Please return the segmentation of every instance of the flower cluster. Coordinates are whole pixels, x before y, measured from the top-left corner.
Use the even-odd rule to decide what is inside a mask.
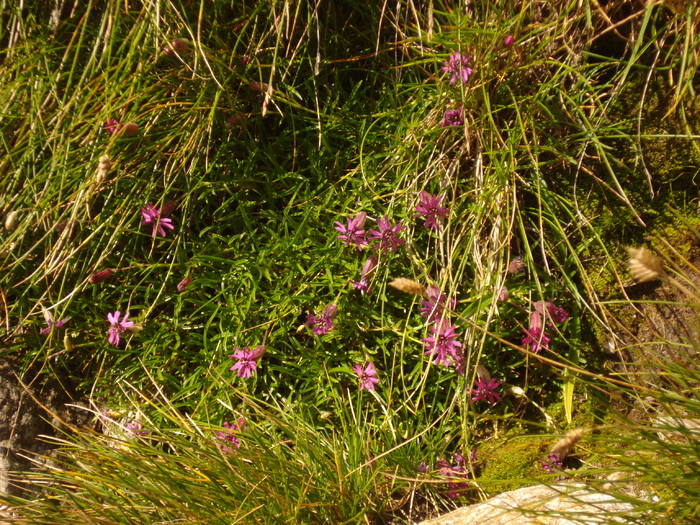
[[[557,454],[551,454],[543,460],[538,460],[542,468],[549,473],[553,473],[557,470],[563,469],[563,462]]]
[[[460,126],[464,124],[463,111],[462,107],[455,108],[457,109],[446,110],[445,115],[444,113],[443,121],[440,127]]]
[[[546,321],[546,326],[552,327],[556,324],[562,324],[568,319],[568,312],[562,307],[557,307],[550,301],[547,302],[539,301],[534,304],[534,309],[530,314],[530,318],[528,328],[523,330],[525,336],[522,340],[522,346],[529,347],[530,352],[538,352],[544,348],[548,349],[551,339],[545,329],[542,321]]]
[[[469,487],[467,480],[470,473],[470,469],[465,460],[462,454],[458,452],[452,456],[452,465],[449,461],[442,459],[437,461],[437,465],[441,476],[447,479],[448,491],[448,497],[455,499]],[[476,460],[476,455],[474,449],[471,453],[471,458],[472,462]]]

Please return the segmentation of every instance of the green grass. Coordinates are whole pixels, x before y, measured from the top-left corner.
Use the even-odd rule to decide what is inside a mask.
[[[482,3],[467,15],[442,2],[399,2],[396,7],[348,2],[156,2],[94,2],[69,11],[53,26],[48,10],[33,8],[3,14],[0,121],[4,157],[0,164],[0,209],[18,214],[14,225],[0,233],[0,289],[4,305],[0,352],[20,359],[27,376],[39,370],[75,384],[98,412],[106,407],[123,425],[138,414],[149,437],[124,440],[86,431],[66,436],[59,470],[37,476],[35,500],[21,507],[24,523],[44,523],[60,504],[67,523],[223,522],[376,523],[411,519],[453,506],[439,462],[476,449],[469,485],[456,502],[469,503],[511,484],[534,482],[543,472],[536,464],[497,480],[481,474],[493,472],[501,436],[514,432],[549,445],[599,398],[638,398],[628,376],[606,382],[603,344],[620,340],[615,303],[624,280],[622,247],[673,224],[696,205],[697,150],[691,145],[699,132],[693,104],[698,46],[691,8],[652,6],[637,11],[638,25],[607,30],[607,16],[620,21],[613,2],[605,16],[597,4],[561,1],[548,10],[538,4]],[[459,303],[452,315],[464,352],[465,375],[432,362],[421,341],[430,334],[418,297],[386,286],[398,276],[435,286]],[[367,230],[383,215],[406,226],[399,251],[381,255],[368,296],[352,289],[368,254],[341,244],[333,227],[363,211],[368,214]],[[566,308],[570,319],[550,330],[551,348],[537,355],[520,347],[535,302],[543,300]],[[450,214],[438,231],[426,229],[415,211],[420,191],[443,195]],[[659,147],[655,139],[684,143],[687,155],[668,171],[653,163],[651,180],[642,155]],[[164,239],[141,224],[140,207],[174,201],[173,228]],[[253,377],[243,380],[230,371],[234,349],[263,345],[267,349]],[[470,402],[478,364],[503,383],[500,403]],[[140,329],[118,347],[108,344],[108,312],[128,312]],[[214,433],[241,416],[248,422],[238,452],[223,455]],[[454,50],[473,56],[470,80],[451,84],[442,64]],[[338,306],[334,331],[319,337],[302,325],[332,302]],[[381,379],[376,392],[361,391],[352,366],[372,360]],[[613,470],[624,462],[592,437],[586,454],[613,458],[603,467]],[[139,124],[135,137],[111,134],[103,127],[109,119]],[[166,57],[162,48],[175,37],[191,41],[186,53]],[[446,110],[462,107],[465,125],[440,127]],[[69,323],[44,337],[44,310]],[[109,155],[111,167],[105,181],[96,176],[99,157]],[[111,278],[93,285],[89,276],[109,267]],[[655,104],[631,96],[648,85]],[[523,273],[507,272],[514,257],[523,256]],[[677,501],[695,494],[678,480]],[[659,113],[667,113],[672,132],[659,129]],[[572,476],[595,480],[583,464]],[[175,287],[185,276],[193,279],[184,293]],[[620,32],[631,40],[627,49],[614,39]],[[508,302],[497,301],[503,285],[509,289]],[[636,441],[632,431],[620,433],[624,442]],[[604,406],[606,418],[620,407]],[[662,104],[657,92],[673,94]]]

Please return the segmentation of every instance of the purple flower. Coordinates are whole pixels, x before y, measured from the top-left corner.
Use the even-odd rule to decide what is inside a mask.
[[[425,354],[430,355],[435,357],[435,363],[439,365],[452,366],[460,361],[460,356],[458,356],[458,348],[462,346],[460,342],[455,340],[461,336],[455,332],[455,329],[447,319],[444,319],[437,324],[430,325],[432,335],[422,340],[426,349]]]
[[[475,402],[482,400],[486,401],[492,404],[502,399],[500,394],[494,390],[504,382],[498,381],[494,379],[489,379],[487,382],[486,378],[478,377],[472,390],[472,401]]]
[[[126,313],[121,321],[119,319],[121,314],[118,310],[113,313],[108,313],[107,318],[111,325],[112,326],[108,329],[109,337],[109,341],[113,346],[118,346],[120,342],[120,335],[122,334],[134,326],[134,321],[126,321],[130,314]]]
[[[49,319],[46,320],[48,326],[44,328],[40,331],[40,335],[48,335],[51,331],[52,327],[55,327],[57,329],[61,329],[63,326],[70,318],[67,318],[56,321]]]
[[[239,439],[236,436],[237,433],[245,431],[245,421],[242,417],[237,419],[237,423],[230,424],[227,422],[222,423],[226,431],[215,431],[215,438],[223,442],[220,446],[223,453],[226,454],[233,452],[241,447]]]
[[[512,35],[508,35],[504,40],[503,43],[503,47],[507,47],[511,46],[514,42],[515,40],[513,36]]]
[[[150,431],[146,430],[142,430],[142,424],[137,420],[133,420],[135,421],[130,422],[125,425],[126,430],[137,436],[144,436],[150,434]]]
[[[559,324],[565,322],[568,318],[568,312],[562,307],[555,306],[551,301],[546,302],[538,301],[534,305],[535,311],[546,318],[547,318],[547,325],[551,327],[554,324]]]
[[[544,459],[546,460],[538,460],[542,468],[548,472],[548,473],[552,473],[559,469],[563,468],[563,463],[559,456],[555,454],[551,454]]]
[[[163,48],[163,53],[168,56],[174,56],[177,54],[183,55],[188,51],[189,47],[189,41],[186,39],[175,38],[170,43]]]
[[[464,459],[460,453],[452,457],[456,463],[452,465],[446,460],[442,459],[437,461],[437,465],[439,469],[439,473],[442,477],[447,478],[448,492],[448,497],[455,499],[468,488],[468,484],[465,480],[469,477],[469,470],[463,465]]]
[[[335,229],[341,234],[336,238],[343,240],[345,245],[355,244],[359,250],[368,245],[368,241],[366,239],[366,234],[363,228],[366,220],[366,212],[360,212],[356,217],[347,221],[347,227],[337,221],[335,223]]]
[[[425,216],[425,221],[424,226],[427,228],[432,228],[437,230],[439,225],[438,218],[445,218],[449,212],[449,208],[440,207],[441,202],[445,195],[434,196],[425,191],[421,191],[419,195],[420,202],[416,207],[417,214],[413,217]]]
[[[386,254],[390,249],[393,253],[397,251],[399,245],[404,245],[406,242],[398,238],[398,232],[406,227],[400,222],[393,226],[390,225],[387,214],[381,219],[377,219],[377,226],[379,227],[379,231],[375,230],[369,230],[368,233],[372,239],[372,241],[378,241],[376,249],[381,250]]]
[[[437,319],[442,317],[446,309],[447,295],[441,293],[440,289],[435,286],[431,285],[426,288],[427,300],[422,300],[420,311],[422,316],[427,318],[429,322],[433,322]],[[457,303],[456,299],[453,298],[450,302],[448,309],[452,310],[456,307]]]
[[[509,295],[509,291],[507,287],[506,286],[502,286],[499,292],[498,297],[498,301],[500,302],[504,302],[508,301]]]
[[[375,391],[375,384],[379,384],[379,379],[376,377],[377,373],[372,362],[368,362],[364,368],[359,364],[354,365],[353,369],[356,373],[361,383],[360,386],[360,391],[364,389]]]
[[[105,122],[104,128],[112,134],[113,134],[121,128],[121,124],[118,121],[109,119],[106,123]]]
[[[358,290],[362,293],[370,294],[371,292],[369,285],[369,280],[376,267],[378,261],[375,256],[370,256],[366,261],[362,269],[361,274],[360,281],[356,282],[354,281],[350,281],[353,285],[354,289]]]
[[[417,468],[417,472],[420,474],[422,474],[428,472],[429,468],[428,464],[424,461],[421,461]]]
[[[445,71],[452,75],[450,80],[450,84],[454,84],[457,80],[461,80],[462,83],[466,83],[474,70],[468,65],[471,59],[474,58],[474,54],[464,58],[460,52],[455,52],[449,56],[441,70],[441,71]]]
[[[251,351],[247,346],[244,349],[234,348],[235,353],[228,357],[239,361],[230,368],[231,371],[237,371],[238,377],[249,378],[255,371],[259,360],[264,354],[265,350],[264,346],[260,345]]]
[[[529,350],[532,352],[539,352],[543,348],[549,348],[550,337],[547,334],[542,328],[531,328],[529,329],[523,329],[525,336],[522,340],[522,346],[526,347],[529,345]]]
[[[331,302],[324,310],[320,317],[308,313],[306,325],[312,328],[312,333],[315,335],[323,335],[334,329],[333,319],[337,312],[337,306]]]
[[[150,204],[146,204],[146,206],[141,208],[141,214],[143,218],[142,225],[153,224],[152,233],[152,237],[155,237],[157,233],[166,238],[166,232],[165,228],[174,229],[171,218],[161,217],[161,211]]]
[[[461,106],[459,108],[451,110],[446,110],[442,124],[440,126],[441,128],[451,126],[458,126],[464,124],[464,120],[462,114],[463,110]]]

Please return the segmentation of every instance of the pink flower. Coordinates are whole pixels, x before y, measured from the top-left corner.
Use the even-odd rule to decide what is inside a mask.
[[[146,206],[141,208],[141,214],[143,218],[141,225],[153,224],[152,231],[152,237],[155,237],[157,233],[166,238],[166,232],[165,228],[174,229],[172,222],[172,219],[163,217],[161,215],[161,211],[150,204],[146,204]]]
[[[331,302],[324,310],[321,316],[316,316],[308,313],[306,325],[312,328],[312,333],[315,335],[323,335],[334,329],[333,319],[337,312],[337,306]]]
[[[522,340],[522,346],[527,347],[528,345],[531,352],[539,352],[543,348],[549,348],[550,339],[546,332],[539,328],[531,328],[529,329],[523,329],[525,336]]]
[[[438,220],[440,218],[445,218],[450,210],[440,206],[441,202],[445,195],[436,195],[434,196],[425,191],[421,191],[419,195],[420,202],[416,207],[417,214],[413,217],[425,216],[425,221],[424,226],[427,228],[431,228],[437,230],[439,225]]]
[[[399,248],[397,247],[406,243],[398,237],[399,230],[400,231],[406,227],[400,222],[393,226],[389,224],[388,216],[385,215],[383,219],[377,219],[377,226],[379,227],[379,231],[375,230],[369,230],[368,233],[372,239],[372,241],[379,241],[375,249],[382,250],[384,254],[390,250],[395,253]]]
[[[378,261],[375,256],[370,256],[366,261],[362,269],[361,274],[360,281],[356,282],[354,281],[350,281],[353,285],[354,289],[358,290],[362,293],[370,294],[371,292],[369,285],[369,280],[376,267]]]
[[[215,438],[223,442],[220,446],[223,453],[227,454],[240,448],[240,442],[236,435],[239,433],[244,431],[245,427],[245,419],[241,417],[237,419],[237,423],[230,424],[227,422],[222,423],[226,431],[216,431],[215,434],[216,434]]]
[[[447,295],[442,293],[438,287],[431,285],[427,287],[427,300],[422,300],[420,311],[422,316],[427,318],[429,322],[433,322],[437,319],[442,317],[447,308],[453,310],[457,305],[457,301],[453,298],[450,302],[449,307],[446,305],[447,301]]]
[[[353,369],[356,373],[361,383],[360,386],[360,391],[364,389],[375,391],[375,384],[379,384],[379,379],[376,377],[377,373],[372,362],[368,362],[364,368],[359,364],[354,365]]]
[[[238,377],[249,378],[255,371],[259,360],[264,354],[265,350],[264,346],[260,345],[251,351],[247,346],[244,349],[234,348],[235,352],[234,354],[229,356],[229,358],[237,359],[239,361],[230,368],[231,371],[237,371]]]
[[[545,302],[541,301],[537,301],[534,305],[535,310],[541,315],[547,318],[547,325],[551,327],[554,324],[559,324],[565,322],[568,318],[568,312],[562,307],[557,307],[550,301]]]
[[[498,401],[501,401],[501,395],[494,390],[504,382],[493,379],[486,380],[484,377],[478,377],[472,390],[472,401],[475,402],[482,400],[488,401],[491,405]]]
[[[463,110],[461,106],[460,108],[450,110],[446,110],[443,121],[440,127],[458,126],[464,124],[464,120],[462,114]]]
[[[441,70],[441,71],[445,71],[452,75],[450,80],[450,84],[454,84],[457,80],[461,80],[462,83],[466,83],[473,71],[472,67],[468,67],[469,62],[475,56],[472,55],[465,57],[459,52],[455,52],[449,56]]]
[[[56,321],[49,319],[45,322],[49,325],[40,331],[40,335],[47,335],[52,331],[52,327],[56,329],[61,329],[63,326],[70,318],[67,318]]]
[[[503,42],[503,46],[506,47],[512,46],[515,40],[513,36],[512,35],[508,35],[504,40]]]
[[[150,431],[146,430],[142,430],[142,424],[137,420],[126,423],[125,428],[134,435],[139,436],[144,436],[150,434]]]
[[[170,43],[163,48],[163,53],[168,56],[174,56],[177,54],[181,55],[187,52],[189,48],[189,42],[187,39],[183,39],[175,38]]]
[[[426,349],[425,354],[435,357],[434,362],[439,365],[452,366],[460,362],[460,357],[457,350],[463,345],[457,340],[461,336],[455,332],[455,329],[447,319],[443,319],[439,324],[434,324],[429,327],[432,332],[432,335],[422,340]]]
[[[122,334],[134,326],[134,322],[130,321],[126,321],[130,314],[125,313],[121,321],[119,319],[121,314],[118,310],[113,313],[109,313],[107,316],[108,321],[110,322],[111,326],[108,330],[109,336],[109,341],[112,345],[117,346],[120,344],[120,335]]]
[[[355,244],[359,250],[368,245],[366,238],[366,233],[363,229],[366,219],[366,212],[360,212],[356,217],[347,221],[347,227],[343,226],[340,222],[336,221],[334,229],[341,233],[337,238],[343,240],[345,245]]]
[[[113,134],[121,128],[121,124],[118,121],[110,119],[105,123],[104,128],[112,134]]]
[[[559,456],[555,454],[551,454],[544,459],[546,460],[538,460],[542,468],[549,473],[553,473],[557,470],[563,468],[563,463]]]

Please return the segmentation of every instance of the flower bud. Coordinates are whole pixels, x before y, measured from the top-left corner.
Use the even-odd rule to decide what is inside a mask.
[[[505,302],[508,300],[509,296],[509,292],[506,286],[502,286],[498,296],[498,301],[501,302]]]
[[[256,361],[260,360],[263,356],[265,352],[265,348],[264,345],[260,345],[255,348],[254,348],[252,352],[251,359],[255,360]]]
[[[513,36],[511,35],[509,35],[504,39],[503,44],[504,47],[508,47],[512,45],[513,44],[515,40]]]
[[[16,225],[17,212],[15,211],[11,211],[6,215],[5,222],[5,228],[6,230],[10,230],[14,229],[15,223]]]
[[[120,135],[127,137],[132,137],[138,134],[139,128],[136,123],[132,122],[125,124],[121,127],[120,131]]]
[[[109,269],[105,269],[90,275],[89,279],[92,284],[97,284],[102,282],[107,279],[112,275],[112,271]]]
[[[236,423],[240,432],[244,432],[247,424],[245,418],[241,416],[242,417],[237,418],[237,419]]]
[[[485,367],[480,364],[476,366],[476,373],[478,377],[486,381],[490,381],[491,377],[488,371]]]
[[[172,200],[171,201],[167,201],[162,207],[160,210],[160,217],[167,218],[168,216],[169,218],[172,213],[177,207],[177,202]]]
[[[163,53],[169,56],[174,56],[177,54],[181,55],[186,53],[189,49],[189,41],[186,39],[176,38],[163,48]]]
[[[338,308],[336,304],[330,303],[324,310],[322,315],[327,318],[332,320],[334,318],[337,313]]]
[[[184,292],[193,279],[190,275],[177,284],[177,291],[181,293]]]

